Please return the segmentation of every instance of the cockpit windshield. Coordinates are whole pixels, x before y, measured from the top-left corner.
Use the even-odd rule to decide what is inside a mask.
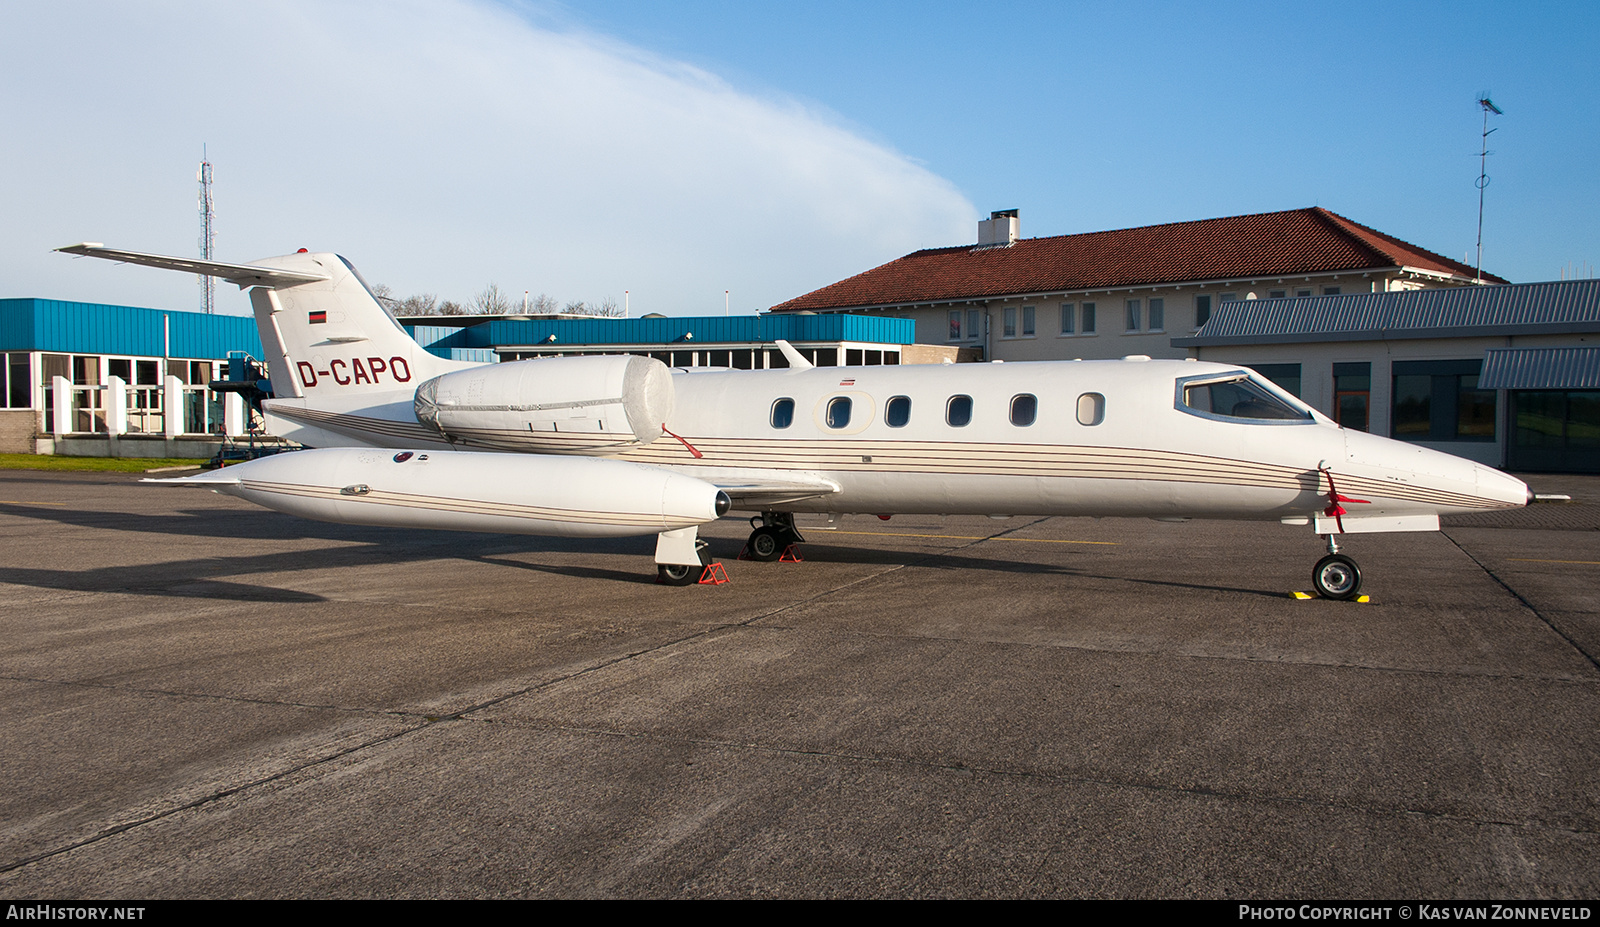
[[[1308,412],[1294,406],[1243,371],[1210,378],[1189,378],[1179,382],[1178,409],[1211,418],[1273,422],[1304,422],[1313,420]]]

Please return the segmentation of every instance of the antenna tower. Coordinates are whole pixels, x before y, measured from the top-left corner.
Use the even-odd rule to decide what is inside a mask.
[[[200,189],[199,194],[199,208],[201,219],[201,235],[199,241],[201,257],[208,261],[213,259],[214,239],[215,235],[214,222],[214,204],[212,192],[213,174],[212,165],[207,158],[205,147],[203,145],[203,156],[197,174]],[[213,276],[199,275],[198,281],[202,289],[202,303],[204,312],[211,315],[214,311],[215,283]]]
[[[1482,110],[1484,121],[1482,137],[1482,147],[1480,153],[1480,175],[1476,182],[1480,194],[1479,199],[1476,273],[1475,282],[1482,283],[1482,242],[1484,191],[1490,181],[1486,172],[1487,142],[1489,134],[1497,130],[1488,128],[1489,114],[1503,115],[1503,111],[1492,102],[1486,92],[1477,101]]]

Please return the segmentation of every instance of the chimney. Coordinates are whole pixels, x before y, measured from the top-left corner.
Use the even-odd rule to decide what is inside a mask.
[[[1019,238],[1020,226],[1019,209],[992,211],[990,219],[978,221],[978,245],[1009,245]]]

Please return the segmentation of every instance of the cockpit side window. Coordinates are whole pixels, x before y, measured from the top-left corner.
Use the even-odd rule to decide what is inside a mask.
[[[1311,422],[1313,417],[1309,413],[1292,405],[1269,388],[1241,372],[1217,377],[1201,377],[1185,378],[1178,381],[1177,408],[1182,411],[1213,419],[1261,423],[1288,424]]]

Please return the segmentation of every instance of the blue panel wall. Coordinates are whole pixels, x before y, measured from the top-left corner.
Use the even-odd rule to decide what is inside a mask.
[[[768,343],[778,339],[800,342],[819,341],[858,341],[900,345],[913,343],[915,323],[911,320],[837,314],[809,316],[779,315],[724,317],[687,317],[648,319],[499,320],[475,324],[464,333],[469,342],[457,346],[486,347],[541,344],[554,335],[556,344],[666,344],[685,341],[685,335],[692,335],[691,343]]]
[[[112,305],[29,298],[0,300],[0,350],[38,350],[50,352],[149,356],[203,359],[224,359],[230,351],[244,350],[259,359],[263,352],[253,318]]]

